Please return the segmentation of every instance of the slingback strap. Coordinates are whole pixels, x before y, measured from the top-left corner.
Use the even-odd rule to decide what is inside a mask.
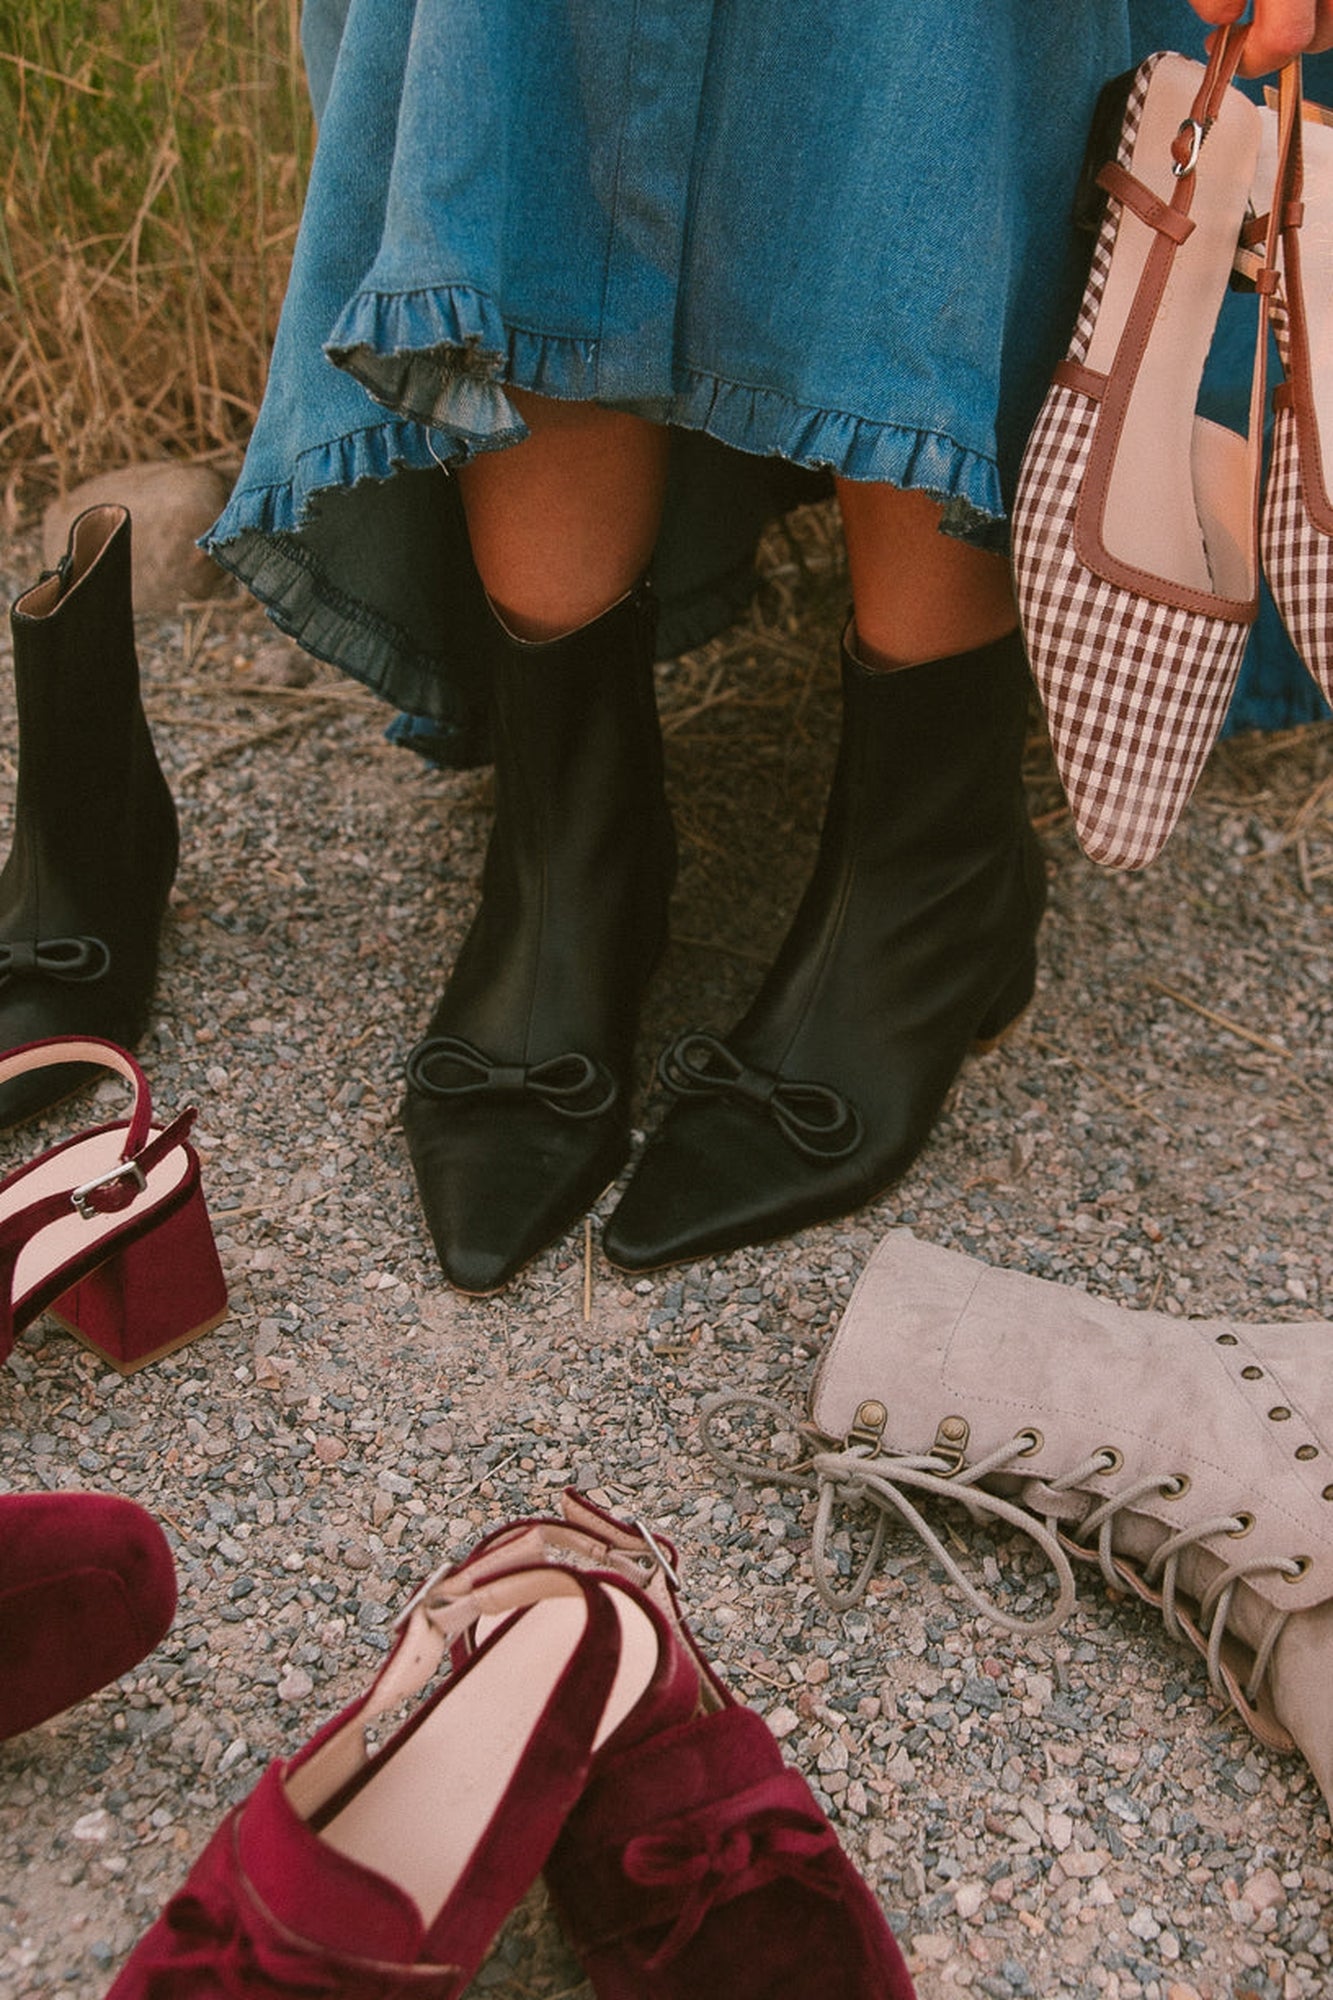
[[[1171,146],[1173,186],[1166,202],[1118,165],[1098,176],[1102,186],[1154,233],[1124,320],[1112,365],[1100,385],[1088,374],[1076,381],[1057,370],[1056,382],[1093,397],[1101,409],[1075,517],[1074,542],[1082,563],[1103,580],[1176,609],[1244,625],[1252,623],[1257,610],[1257,544],[1269,310],[1275,282],[1279,201],[1275,201],[1261,248],[1247,251],[1244,268],[1263,298],[1256,338],[1248,432],[1248,477],[1253,546],[1250,551],[1256,584],[1254,595],[1238,598],[1157,578],[1122,560],[1106,546],[1104,513],[1118,441],[1150,337],[1181,247],[1191,233],[1191,210],[1200,171],[1207,171],[1207,136],[1221,113],[1244,46],[1247,29],[1242,25],[1220,30],[1186,116]],[[1279,183],[1283,179],[1286,151],[1279,150]]]
[[[1196,227],[1194,220],[1157,194],[1114,159],[1102,166],[1096,177],[1097,185],[1129,209],[1143,222],[1179,245],[1186,241]]]
[[[402,1631],[420,1605],[433,1606],[508,1571],[545,1564],[586,1571],[606,1571],[631,1581],[660,1609],[678,1619],[675,1597],[680,1588],[675,1545],[639,1520],[625,1521],[594,1505],[574,1489],[565,1490],[562,1519],[539,1517],[505,1526],[482,1540],[461,1563],[446,1561],[430,1574],[406,1603],[395,1624]]]
[[[0,1083],[37,1068],[70,1064],[95,1064],[120,1074],[134,1086],[135,1097],[118,1164],[73,1187],[56,1190],[12,1212],[0,1222],[0,1268],[10,1269],[22,1247],[44,1228],[74,1212],[86,1221],[129,1209],[146,1187],[149,1174],[166,1156],[183,1145],[197,1116],[197,1107],[187,1106],[170,1124],[154,1133],[151,1124],[151,1099],[146,1076],[134,1058],[116,1044],[93,1037],[54,1037],[22,1046],[0,1059]]]
[[[133,1086],[135,1095],[126,1141],[126,1154],[139,1151],[145,1142],[151,1122],[151,1101],[147,1077],[132,1055],[116,1043],[95,1036],[60,1036],[40,1039],[19,1046],[0,1057],[0,1086],[17,1076],[45,1067],[68,1065],[89,1065],[104,1068],[119,1074]]]

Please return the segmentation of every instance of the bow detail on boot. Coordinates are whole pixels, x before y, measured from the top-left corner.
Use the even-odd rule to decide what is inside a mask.
[[[122,506],[107,504],[84,511],[71,527],[67,551],[56,566],[17,598],[11,616],[18,755],[11,846],[0,872],[0,1048],[8,1049],[57,1036],[96,1037],[132,1049],[146,1027],[158,964],[159,936],[177,863],[178,835],[175,807],[153,745],[141,697],[133,618],[130,517]],[[69,1064],[25,1071],[0,1084],[0,1126],[9,1126],[55,1103],[95,1076],[95,1069]]]
[[[657,1075],[675,1096],[728,1096],[768,1114],[786,1139],[804,1157],[814,1160],[840,1160],[851,1154],[860,1145],[864,1128],[857,1110],[836,1088],[814,1081],[786,1079],[775,1072],[746,1064],[719,1038],[705,1030],[685,1030],[661,1053]]]
[[[0,942],[0,988],[13,978],[34,975],[70,983],[84,983],[102,978],[110,968],[111,954],[103,940],[94,936],[73,936],[37,940],[30,943],[25,940]]]
[[[610,1109],[616,1099],[617,1083],[606,1068],[574,1050],[533,1064],[494,1062],[468,1041],[455,1036],[433,1036],[420,1041],[407,1058],[406,1077],[409,1087],[436,1100],[532,1096],[557,1115],[573,1119],[596,1118]]]

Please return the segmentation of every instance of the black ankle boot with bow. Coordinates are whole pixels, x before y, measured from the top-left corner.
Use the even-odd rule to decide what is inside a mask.
[[[678,1037],[661,1058],[659,1074],[675,1098],[604,1231],[605,1254],[622,1269],[642,1270],[767,1239],[851,1212],[904,1172],[925,1142],[968,1049],[997,1038],[1030,1001],[1035,979],[1035,937],[1045,901],[1045,867],[1027,814],[1021,776],[1030,676],[1017,634],[967,654],[887,672],[867,670],[844,648],[842,737],[816,867],[779,955],[746,1016],[726,1039],[693,1028]]]
[[[85,511],[74,523],[60,565],[17,599],[11,612],[18,727],[18,767],[11,850],[0,876],[0,1050],[51,1036],[94,1035],[132,1048],[145,1029],[156,975],[160,928],[178,858],[176,811],[153,747],[141,701],[132,607],[130,516],[122,506],[104,505]],[[0,1127],[32,1115],[101,1072],[84,1066],[60,1065],[31,1071],[0,1086]]]
[[[652,668],[655,610],[646,584],[585,627],[550,643],[528,643],[499,632],[494,670],[495,820],[483,871],[481,903],[424,1039],[409,1056],[403,1122],[425,1214],[445,1276],[465,1293],[492,1292],[589,1208],[628,1156],[632,1056],[643,990],[665,943],[676,852],[665,800]]]

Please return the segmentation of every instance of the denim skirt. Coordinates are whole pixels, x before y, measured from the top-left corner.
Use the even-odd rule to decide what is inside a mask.
[[[1201,53],[1201,26],[1178,0],[422,0],[305,0],[303,35],[320,136],[264,402],[235,493],[206,544],[308,649],[347,668],[404,708],[434,718],[447,762],[481,755],[486,613],[449,467],[525,435],[507,386],[629,410],[676,427],[668,518],[660,551],[673,651],[733,611],[759,522],[838,475],[922,490],[943,502],[945,531],[998,548],[1023,442],[1075,311],[1087,251],[1070,224],[1071,198],[1099,85],[1175,30],[1178,47]]]

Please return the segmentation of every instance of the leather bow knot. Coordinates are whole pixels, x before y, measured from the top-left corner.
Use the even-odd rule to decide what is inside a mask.
[[[678,1955],[696,1934],[711,1909],[780,1878],[793,1878],[811,1891],[837,1901],[845,1889],[841,1851],[832,1828],[811,1802],[804,1802],[805,1784],[787,1771],[676,1827],[632,1838],[623,1855],[624,1874],[640,1887],[675,1893],[679,1900],[674,1925],[646,1967],[655,1971]]]
[[[69,983],[87,983],[101,978],[110,968],[111,953],[102,939],[92,936],[71,936],[34,940],[17,940],[0,943],[0,985],[14,977],[37,975]]]
[[[795,1150],[815,1161],[836,1161],[848,1156],[860,1145],[864,1130],[858,1111],[836,1088],[816,1081],[791,1079],[742,1062],[724,1042],[706,1031],[690,1029],[677,1036],[660,1057],[657,1071],[664,1085],[676,1095],[726,1095],[769,1116]]]
[[[406,1071],[409,1087],[428,1097],[463,1102],[486,1098],[534,1098],[560,1117],[578,1120],[596,1118],[611,1108],[617,1095],[617,1083],[606,1069],[581,1052],[572,1051],[532,1064],[496,1062],[463,1038],[438,1035],[421,1041],[408,1057]]]

